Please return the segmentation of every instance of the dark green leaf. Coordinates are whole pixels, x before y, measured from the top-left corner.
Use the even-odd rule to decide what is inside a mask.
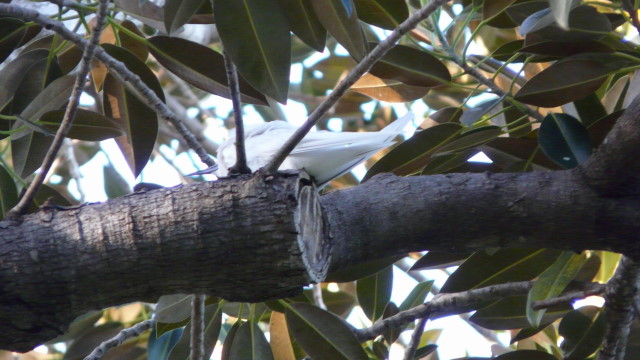
[[[531,280],[541,273],[553,263],[562,252],[558,250],[519,248],[510,248],[499,250],[490,254],[486,251],[478,251],[469,258],[450,276],[441,289],[441,292],[459,292],[507,282]]]
[[[499,356],[494,359],[496,360],[557,360],[556,357],[551,354],[544,352],[536,350],[518,350],[516,351],[508,352]]]
[[[433,157],[431,161],[423,168],[420,174],[423,175],[428,175],[446,173],[450,171],[453,171],[460,166],[468,164],[468,159],[479,153],[477,149],[469,149],[456,154],[444,155]],[[453,253],[452,256],[460,256]]]
[[[547,156],[558,164],[566,168],[573,168],[584,161],[591,155],[592,149],[591,139],[587,130],[579,121],[570,115],[550,113],[543,121],[538,132],[538,142],[542,150]]]
[[[224,97],[229,98],[229,93],[223,56],[209,48],[188,40],[163,36],[157,36],[147,39],[151,45],[150,50],[153,55],[162,65],[182,79],[196,87],[209,93]],[[239,77],[239,82],[242,102],[263,105],[267,105],[266,97],[253,88],[243,79]]]
[[[431,155],[437,149],[446,143],[457,137],[464,127],[457,123],[444,123],[426,129],[416,134],[406,141],[397,146],[371,167],[363,179],[364,182],[378,173],[387,172],[392,172],[397,175],[405,175],[417,171],[426,165],[430,161]]]
[[[527,300],[527,316],[532,327],[539,327],[546,309],[533,310],[531,306],[533,302],[537,301],[546,300],[558,296],[574,278],[586,260],[584,253],[580,255],[570,251],[564,251],[550,267],[543,272],[530,290]]]
[[[596,123],[598,120],[608,115],[605,109],[597,95],[593,93],[582,99],[574,101],[574,104],[579,115],[580,120],[585,127],[590,128],[591,125]]]
[[[565,338],[561,346],[565,359],[570,360],[575,360],[587,358],[600,348],[606,329],[606,322],[603,309],[593,306],[586,306],[570,312],[564,316],[558,328],[559,334]]]
[[[591,53],[595,52],[612,53],[614,50],[607,45],[597,41],[581,42],[544,41],[543,41],[528,45],[520,49],[521,52],[547,56],[560,57],[569,56],[581,53]]]
[[[416,350],[415,355],[413,359],[417,360],[422,359],[426,356],[432,353],[437,349],[437,345],[433,344],[429,344],[429,345],[424,346]]]
[[[156,319],[157,323],[177,323],[189,318],[191,315],[191,303],[194,295],[180,294],[176,294],[172,295],[164,295],[159,298],[155,309]],[[158,334],[162,336],[162,333]]]
[[[115,120],[125,130],[126,135],[115,138],[118,145],[135,177],[137,177],[148,162],[155,143],[158,131],[158,121],[156,113],[110,74],[105,78],[103,95],[105,115]],[[159,82],[152,71],[134,54],[123,48],[108,44],[102,44],[106,51],[117,60],[124,62],[131,71],[138,75],[141,80],[164,102],[164,94]]]
[[[390,344],[394,343],[398,338],[401,332],[401,328],[391,327],[387,329],[386,328],[383,334],[384,339]],[[397,315],[399,313],[399,309],[397,305],[393,302],[389,302],[385,308],[383,312],[382,319],[386,319],[393,316]]]
[[[122,47],[130,51],[136,55],[143,63],[147,59],[149,52],[147,45],[136,38],[129,35],[123,31],[118,30],[118,35],[120,39],[120,43]],[[141,37],[144,38],[143,34],[133,22],[129,20],[124,20],[121,24],[122,26]]]
[[[501,128],[497,126],[486,126],[474,129],[463,134],[457,139],[452,141],[438,149],[436,156],[447,155],[478,146],[487,143],[503,134]]]
[[[47,50],[35,50],[22,54],[12,61],[4,66],[0,71],[0,110],[4,109],[6,105],[10,102],[26,74],[28,69],[34,64],[39,61],[47,58],[49,51]]]
[[[353,57],[357,60],[361,60],[366,54],[368,50],[366,41],[357,18],[356,10],[349,15],[340,0],[327,0],[323,1],[312,1],[312,4],[319,19],[324,27],[349,53]]]
[[[122,324],[115,322],[109,322],[90,329],[85,332],[75,339],[71,345],[67,349],[62,360],[68,360],[72,359],[83,358],[89,354],[92,350],[103,342],[118,334],[123,328]]]
[[[513,40],[515,41],[508,42],[502,45],[492,52],[491,57],[497,60],[502,61],[506,61],[510,59],[514,55],[524,46],[524,40]],[[526,59],[526,55],[519,55],[513,62],[517,63],[520,62],[524,62]]]
[[[289,83],[289,74],[291,62],[291,43],[288,22],[284,13],[279,3],[260,0],[242,0],[238,1],[214,1],[214,14],[216,25],[225,48],[244,79],[256,89],[282,103],[286,102]]]
[[[599,146],[604,140],[617,121],[622,115],[625,111],[624,109],[612,113],[597,120],[588,127],[588,131],[593,145],[595,147]]]
[[[273,359],[271,349],[263,333],[255,322],[246,322],[240,326],[235,334],[229,355],[229,360],[266,360]]]
[[[312,305],[302,303],[288,304],[285,314],[290,332],[295,339],[308,354],[315,360],[338,360],[342,359],[349,360],[367,360],[368,358],[349,326],[339,318],[332,314],[322,310]]]
[[[54,187],[47,184],[42,184],[40,188],[33,201],[29,207],[28,212],[31,213],[37,211],[39,207],[43,206],[48,203],[53,204],[59,206],[68,206],[72,205],[72,203],[67,196],[63,195],[59,190],[66,191],[63,189]]]
[[[21,117],[25,118],[32,121],[36,121],[40,116],[34,116],[35,113],[41,114],[45,112],[39,109],[43,104],[43,100],[48,103],[53,102],[50,106],[55,106],[56,109],[62,107],[68,100],[68,96],[64,97],[65,94],[70,94],[72,85],[60,93],[56,93],[50,90],[44,90],[48,94],[43,96],[43,89],[47,88],[54,81],[62,76],[62,71],[54,59],[50,62],[46,59],[40,59],[32,64],[26,71],[26,75],[22,79],[21,83],[14,93],[11,109],[13,113],[20,113]],[[29,107],[31,112],[25,110]],[[51,111],[55,108],[49,108]]]
[[[490,159],[501,166],[506,167],[518,161],[528,161],[533,155],[533,160],[531,164],[542,170],[556,170],[562,168],[549,159],[542,152],[537,151],[538,145],[536,140],[524,137],[520,138],[506,138],[500,137],[481,147],[481,149]]]
[[[380,259],[360,264],[329,274],[325,280],[327,282],[347,282],[356,280],[374,274],[391,265],[403,257],[394,256],[394,257]]]
[[[116,170],[110,162],[109,164],[103,167],[103,176],[105,184],[105,192],[108,198],[112,199],[123,196],[127,194],[131,193],[131,189],[128,183]]]
[[[72,125],[66,136],[70,138],[88,141],[99,141],[115,137],[124,135],[125,133],[118,123],[111,119],[105,116],[95,112],[83,109],[77,109]],[[44,113],[37,123],[55,133],[59,127],[64,115],[65,110],[57,110]]]
[[[312,6],[312,1],[304,0],[279,0],[282,7],[288,20],[291,31],[306,44],[317,51],[321,52],[324,50],[326,39],[326,31],[320,22]]]
[[[598,89],[607,78],[609,70],[604,66],[597,62],[588,60],[569,60],[557,63],[544,70],[535,76],[526,83],[515,96],[516,100],[533,105],[545,107],[554,107],[583,98]]]
[[[469,257],[472,253],[441,252],[430,251],[425,255],[423,256],[414,263],[410,270],[410,271],[419,270],[423,270],[438,269],[447,267],[452,266],[457,266]]]
[[[0,219],[2,219],[7,211],[17,204],[18,199],[17,194],[17,189],[14,181],[12,177],[8,171],[0,164]]]
[[[405,311],[424,303],[427,295],[431,289],[435,281],[431,280],[418,283],[412,290],[399,307],[399,311]]]
[[[489,19],[494,17],[498,15],[515,2],[517,0],[494,0],[490,1],[483,1],[483,19]]]
[[[555,22],[551,13],[544,9],[540,12],[542,16],[539,22],[539,26],[533,27],[520,33],[533,32],[538,36],[549,40],[569,42],[583,42],[601,39],[606,35],[611,32],[613,28],[611,23],[605,15],[600,13],[593,7],[586,5],[581,5],[572,10],[569,15],[568,30],[563,29]],[[526,20],[522,25],[521,28],[525,27]],[[533,13],[532,17],[537,15]]]
[[[420,50],[404,45],[397,45],[392,48],[377,62],[371,68],[370,73],[380,78],[397,80],[409,85],[415,86],[430,87],[445,84],[451,81],[451,76],[446,66],[439,60],[432,55]],[[372,49],[378,43],[370,43]]]
[[[205,308],[204,319],[205,328],[204,329],[204,349],[205,351],[203,359],[209,359],[217,342],[221,327],[222,313],[217,303],[213,305],[210,305]],[[179,340],[173,348],[167,360],[184,360],[189,358],[191,341],[191,327],[190,322],[185,328]]]
[[[169,35],[174,32],[188,22],[191,17],[195,14],[204,2],[206,0],[166,0],[163,8],[165,29]]]
[[[18,19],[9,17],[2,17],[0,20],[0,63],[2,63],[20,44],[26,32],[26,27],[24,22]]]
[[[183,328],[179,328],[170,331],[158,337],[157,336],[156,329],[153,329],[149,337],[147,348],[147,358],[155,360],[168,360],[169,355],[171,351],[176,344],[179,340],[183,332]]]
[[[142,1],[120,0],[113,0],[117,8],[139,20],[145,24],[156,29],[164,29],[164,16],[163,9],[155,3],[151,1]]]
[[[429,118],[436,122],[440,124],[448,122],[459,122],[461,117],[464,113],[462,109],[458,107],[447,107],[439,110],[429,115]]]
[[[470,319],[474,323],[488,329],[495,330],[503,330],[527,328],[530,326],[526,313],[527,300],[527,296],[512,296],[497,301],[477,311]],[[542,323],[550,323],[561,317],[568,312],[572,310],[570,303],[547,309],[543,317]]]
[[[241,325],[241,321],[236,321],[233,325],[229,330],[224,339],[221,356],[221,360],[229,360],[230,353],[232,348],[233,341],[237,332]]]
[[[354,2],[358,16],[364,22],[389,30],[393,30],[408,17],[408,8],[406,2],[403,0],[355,0]]]
[[[390,299],[393,283],[393,267],[391,266],[372,275],[357,281],[357,292],[358,300],[365,314],[374,322],[381,316]]]

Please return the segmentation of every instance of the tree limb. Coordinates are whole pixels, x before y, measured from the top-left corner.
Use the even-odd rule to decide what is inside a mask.
[[[155,319],[150,319],[138,323],[131,327],[123,330],[113,338],[106,341],[92,351],[84,360],[99,360],[105,355],[107,351],[123,344],[127,340],[139,336],[144,332],[152,328],[155,324]]]

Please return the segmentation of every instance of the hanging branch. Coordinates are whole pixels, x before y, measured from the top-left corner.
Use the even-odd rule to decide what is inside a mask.
[[[206,295],[194,294],[192,301],[191,328],[190,351],[190,360],[204,360],[204,314]]]
[[[236,130],[235,138],[236,154],[236,163],[229,170],[230,175],[240,174],[250,174],[251,170],[247,165],[244,137],[244,128],[242,114],[242,106],[240,96],[238,76],[236,67],[232,60],[226,51],[223,52],[226,72],[227,75],[230,98],[232,100]]]
[[[20,200],[7,214],[7,218],[14,218],[23,214],[30,205],[48,173],[56,157],[71,126],[79,104],[79,100],[85,86],[86,78],[91,68],[91,63],[94,57],[96,48],[98,47],[101,33],[105,26],[108,6],[108,0],[100,0],[94,30],[84,49],[83,54],[69,101],[59,128],[56,133],[52,143],[47,152],[41,166],[41,171],[35,175],[35,177]]]
[[[184,139],[190,148],[194,150],[202,162],[209,166],[214,166],[215,162],[207,153],[195,137],[178,117],[174,114],[168,108],[148,86],[141,80],[139,76],[130,71],[123,63],[113,58],[101,47],[95,48],[95,57],[101,61],[115,78],[126,86],[128,90],[132,91],[144,100],[145,104],[155,111],[160,117],[167,121],[172,123],[177,130]],[[34,10],[14,5],[4,4],[0,3],[0,14],[16,17],[29,21],[33,21],[46,29],[53,31],[66,40],[70,41],[82,49],[86,48],[88,41],[66,28],[63,23],[50,19]]]
[[[429,3],[417,11],[395,29],[386,39],[382,41],[355,66],[349,73],[334,89],[327,97],[309,116],[305,122],[287,141],[280,149],[271,161],[266,165],[266,173],[275,173],[284,160],[304,137],[316,124],[337,102],[356,81],[372,68],[371,67],[391,49],[401,37],[413,29],[422,21],[432,14],[437,8],[448,2],[448,0],[431,0]]]
[[[426,317],[420,318],[412,334],[410,341],[405,350],[404,360],[413,360],[415,356],[417,348],[418,348],[424,329],[429,317],[429,315],[424,316]]]
[[[123,330],[114,337],[102,343],[91,352],[84,360],[99,360],[105,355],[107,351],[118,346],[122,344],[127,340],[141,335],[145,331],[151,329],[155,324],[155,319],[149,319],[136,324],[129,328]]]

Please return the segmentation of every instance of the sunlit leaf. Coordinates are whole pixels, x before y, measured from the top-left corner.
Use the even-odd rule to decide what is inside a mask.
[[[288,326],[292,335],[301,346],[313,359],[320,360],[337,360],[341,359],[350,360],[367,360],[368,358],[349,326],[339,318],[332,314],[312,305],[301,303],[296,303],[287,305],[285,314]]]
[[[164,6],[164,23],[167,33],[171,34],[187,23],[192,16],[197,12],[205,0],[166,0]]]
[[[445,84],[451,81],[451,77],[447,68],[442,62],[432,55],[420,50],[404,45],[397,45],[392,48],[377,62],[371,68],[370,73],[381,78],[398,80],[408,85],[430,87]],[[377,43],[370,43],[371,48]]]
[[[358,80],[350,89],[359,93],[369,96],[374,99],[389,102],[407,102],[419,99],[426,95],[430,89],[425,87],[407,85],[399,81],[395,80],[382,79],[370,74],[366,74]]]
[[[324,27],[349,53],[353,57],[358,60],[362,59],[367,53],[367,44],[360,26],[355,9],[349,14],[343,5],[341,0],[328,0],[324,1],[312,1],[312,4],[319,19]]]
[[[8,171],[0,164],[0,219],[4,218],[4,214],[17,204],[18,199],[17,194],[17,189],[14,181],[12,177]]]
[[[399,311],[404,311],[408,310],[425,302],[426,297],[433,285],[434,281],[430,280],[431,281],[424,281],[417,284],[407,296],[399,307]]]
[[[587,129],[576,119],[570,115],[566,114],[559,114],[551,113],[545,117],[538,132],[538,142],[542,150],[547,156],[558,164],[566,168],[573,168],[584,161],[591,155],[592,149],[592,143]]]
[[[358,16],[364,22],[389,30],[393,30],[408,17],[408,8],[406,2],[403,0],[354,0],[354,2]]]
[[[565,359],[570,360],[586,359],[600,348],[606,329],[606,321],[603,309],[593,306],[585,306],[572,311],[565,315],[558,328],[559,334],[564,337],[561,347]]]
[[[384,310],[391,297],[391,292],[393,284],[393,267],[389,267],[372,275],[357,281],[357,289],[358,301],[364,312],[374,323],[381,316]]]
[[[270,344],[275,360],[296,360],[289,332],[284,314],[277,312],[272,312],[271,315],[269,324]]]
[[[95,112],[83,109],[77,109],[72,125],[66,136],[70,138],[88,141],[99,141],[115,137],[124,135],[125,133],[121,126],[113,120],[105,116]],[[37,123],[41,125],[55,133],[59,127],[64,115],[65,109],[47,112],[41,116]]]
[[[219,96],[229,98],[229,93],[223,56],[212,49],[188,40],[163,36],[157,36],[147,39],[153,46],[149,49],[156,59],[165,67],[182,79],[200,89]],[[247,103],[265,105],[267,104],[266,97],[253,88],[243,79],[239,77],[239,83],[242,101]]]
[[[291,43],[287,18],[278,2],[272,2],[260,0],[240,0],[236,1],[214,1],[214,14],[216,25],[225,48],[244,79],[256,89],[282,103],[286,102],[289,83],[289,75],[291,60]]]
[[[312,6],[312,1],[304,0],[279,0],[287,17],[292,32],[297,36],[306,44],[317,51],[321,52],[324,50],[326,39],[326,31],[320,22]]]

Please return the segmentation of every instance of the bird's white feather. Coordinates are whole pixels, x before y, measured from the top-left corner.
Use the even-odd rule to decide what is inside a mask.
[[[413,114],[409,113],[377,132],[342,132],[320,131],[308,133],[285,160],[279,169],[304,169],[315,179],[317,186],[321,187],[333,179],[344,174],[379,151],[395,143],[394,138],[402,133],[407,124],[413,119]],[[247,155],[247,164],[252,171],[256,171],[268,163],[284,143],[295,131],[296,127],[284,121],[277,120],[251,127],[245,129],[245,147]],[[234,142],[235,138],[233,132],[229,139],[224,142],[218,149],[218,163],[219,167],[216,173],[219,176],[227,176],[229,167],[235,164],[236,158]]]

